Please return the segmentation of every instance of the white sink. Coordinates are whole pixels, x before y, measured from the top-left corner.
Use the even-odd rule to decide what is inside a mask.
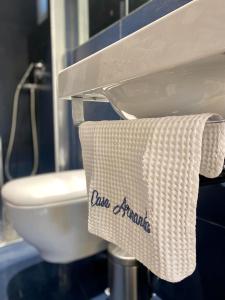
[[[59,75],[59,97],[65,99],[72,97],[88,99],[108,99],[124,118],[136,118],[208,112],[217,112],[225,117],[225,0],[193,0],[193,1],[130,35],[62,71]]]

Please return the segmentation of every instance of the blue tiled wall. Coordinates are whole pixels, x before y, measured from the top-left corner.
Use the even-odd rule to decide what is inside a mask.
[[[23,1],[17,0],[0,1],[0,94],[0,133],[3,143],[3,151],[4,159],[8,143],[11,124],[13,100],[15,89],[21,78],[27,68],[30,61],[30,54],[28,42],[31,34],[36,29],[36,6],[34,1],[26,0]],[[21,176],[28,175],[32,168],[33,155],[31,135],[29,100],[28,92],[22,92],[19,102],[19,109],[16,136],[10,167],[14,176]],[[43,95],[40,92],[37,96],[37,115],[40,146],[40,172],[54,170],[53,143],[53,124],[51,124],[52,102],[51,93]],[[43,43],[43,37],[39,42],[39,44],[30,45],[36,49]],[[44,146],[46,151],[43,150]]]
[[[2,137],[3,145],[3,153],[5,156],[6,148],[8,143],[12,112],[13,97],[15,90],[17,84],[28,65],[27,37],[35,25],[35,9],[30,0],[21,1],[17,0],[0,1],[0,85],[0,103],[1,107],[0,112],[0,136]],[[19,169],[22,165],[25,170],[30,168],[30,161],[32,154],[30,150],[30,129],[28,125],[29,121],[29,114],[27,110],[28,97],[25,92],[20,99],[20,108],[18,121],[20,125],[17,131],[16,149],[13,153],[14,158],[13,163],[17,164],[14,168]],[[28,10],[30,14],[23,13]]]
[[[52,92],[51,87],[52,83],[51,76],[43,79],[42,83],[48,85],[51,89],[48,91],[37,91],[36,96],[37,128],[38,126],[39,152],[39,167],[38,172],[43,173],[47,172],[54,171],[54,150],[53,127],[53,113]],[[50,28],[50,20],[46,20],[45,22],[38,26],[34,30],[29,38],[29,55],[30,61],[43,61],[45,64],[47,72],[51,73],[51,51]]]
[[[73,58],[73,62],[76,62],[98,51],[115,42],[120,39],[121,35],[120,30],[120,22],[116,22],[116,23],[112,25],[92,38],[87,42],[79,47],[74,51],[72,56]]]
[[[135,12],[122,19],[121,33],[121,37],[124,37],[130,34],[148,24],[158,19],[191,1],[189,0],[172,0],[168,1],[162,0],[153,0],[136,10]]]
[[[163,0],[153,0],[148,2],[144,5],[137,9],[129,15],[120,20],[101,32],[94,36],[87,42],[74,50],[68,52],[68,56],[70,59],[70,63],[74,63],[94,53],[128,35],[136,31],[146,25],[173,11],[178,8],[186,4],[192,0],[171,0],[167,1]]]

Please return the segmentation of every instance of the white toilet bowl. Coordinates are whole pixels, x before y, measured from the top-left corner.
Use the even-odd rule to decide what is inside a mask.
[[[70,171],[40,175],[15,180],[5,184],[2,190],[2,197],[9,212],[10,217],[17,232],[21,236],[28,242],[38,249],[41,255],[46,261],[58,263],[65,263],[93,255],[106,248],[106,242],[88,232],[88,206],[85,175],[84,170],[78,170],[74,171]]]

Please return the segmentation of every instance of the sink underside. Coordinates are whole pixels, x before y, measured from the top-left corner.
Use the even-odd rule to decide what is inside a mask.
[[[170,115],[180,115],[207,112],[214,112],[223,114],[225,117],[225,54],[220,55],[197,61],[192,63],[156,73],[147,75],[114,87],[108,88],[105,92],[106,97],[111,100],[115,107],[119,109],[126,118],[143,117],[156,117]]]
[[[70,97],[100,100],[108,99],[122,116],[128,118],[138,118],[209,112],[221,113],[225,118],[225,0],[194,0],[181,8],[147,26],[127,37],[62,71],[59,75],[59,97],[65,99]]]

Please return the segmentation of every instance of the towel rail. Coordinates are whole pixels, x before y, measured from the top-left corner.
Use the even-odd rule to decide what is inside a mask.
[[[98,96],[89,98],[86,98],[75,96],[71,98],[72,100],[72,112],[74,125],[78,126],[85,121],[84,116],[84,110],[83,103],[86,102],[95,102],[99,103],[103,102],[106,103],[110,103],[108,100],[102,97]],[[207,123],[208,124],[222,123],[225,122],[225,120],[223,117],[222,119],[214,120],[208,120]],[[116,108],[112,105],[112,107],[115,111],[115,112],[119,114],[119,115],[122,119],[126,119],[121,115]]]
[[[95,98],[97,99],[91,99],[79,97],[72,97],[72,112],[74,125],[77,126],[81,125],[84,121],[85,122],[84,114],[84,110],[83,103],[86,102],[94,102],[92,101],[99,102],[110,102],[105,99],[97,97]],[[223,170],[223,171],[219,177],[214,179],[209,179],[205,178],[202,176],[200,176],[200,185],[210,184],[215,183],[220,183],[225,181],[225,164]],[[208,124],[222,123],[225,122],[225,119],[223,118],[219,120],[208,120],[207,123]],[[115,111],[116,109],[112,106]]]
[[[218,120],[211,120],[207,121],[207,124],[217,123],[221,123],[225,122],[225,119],[222,119]]]

